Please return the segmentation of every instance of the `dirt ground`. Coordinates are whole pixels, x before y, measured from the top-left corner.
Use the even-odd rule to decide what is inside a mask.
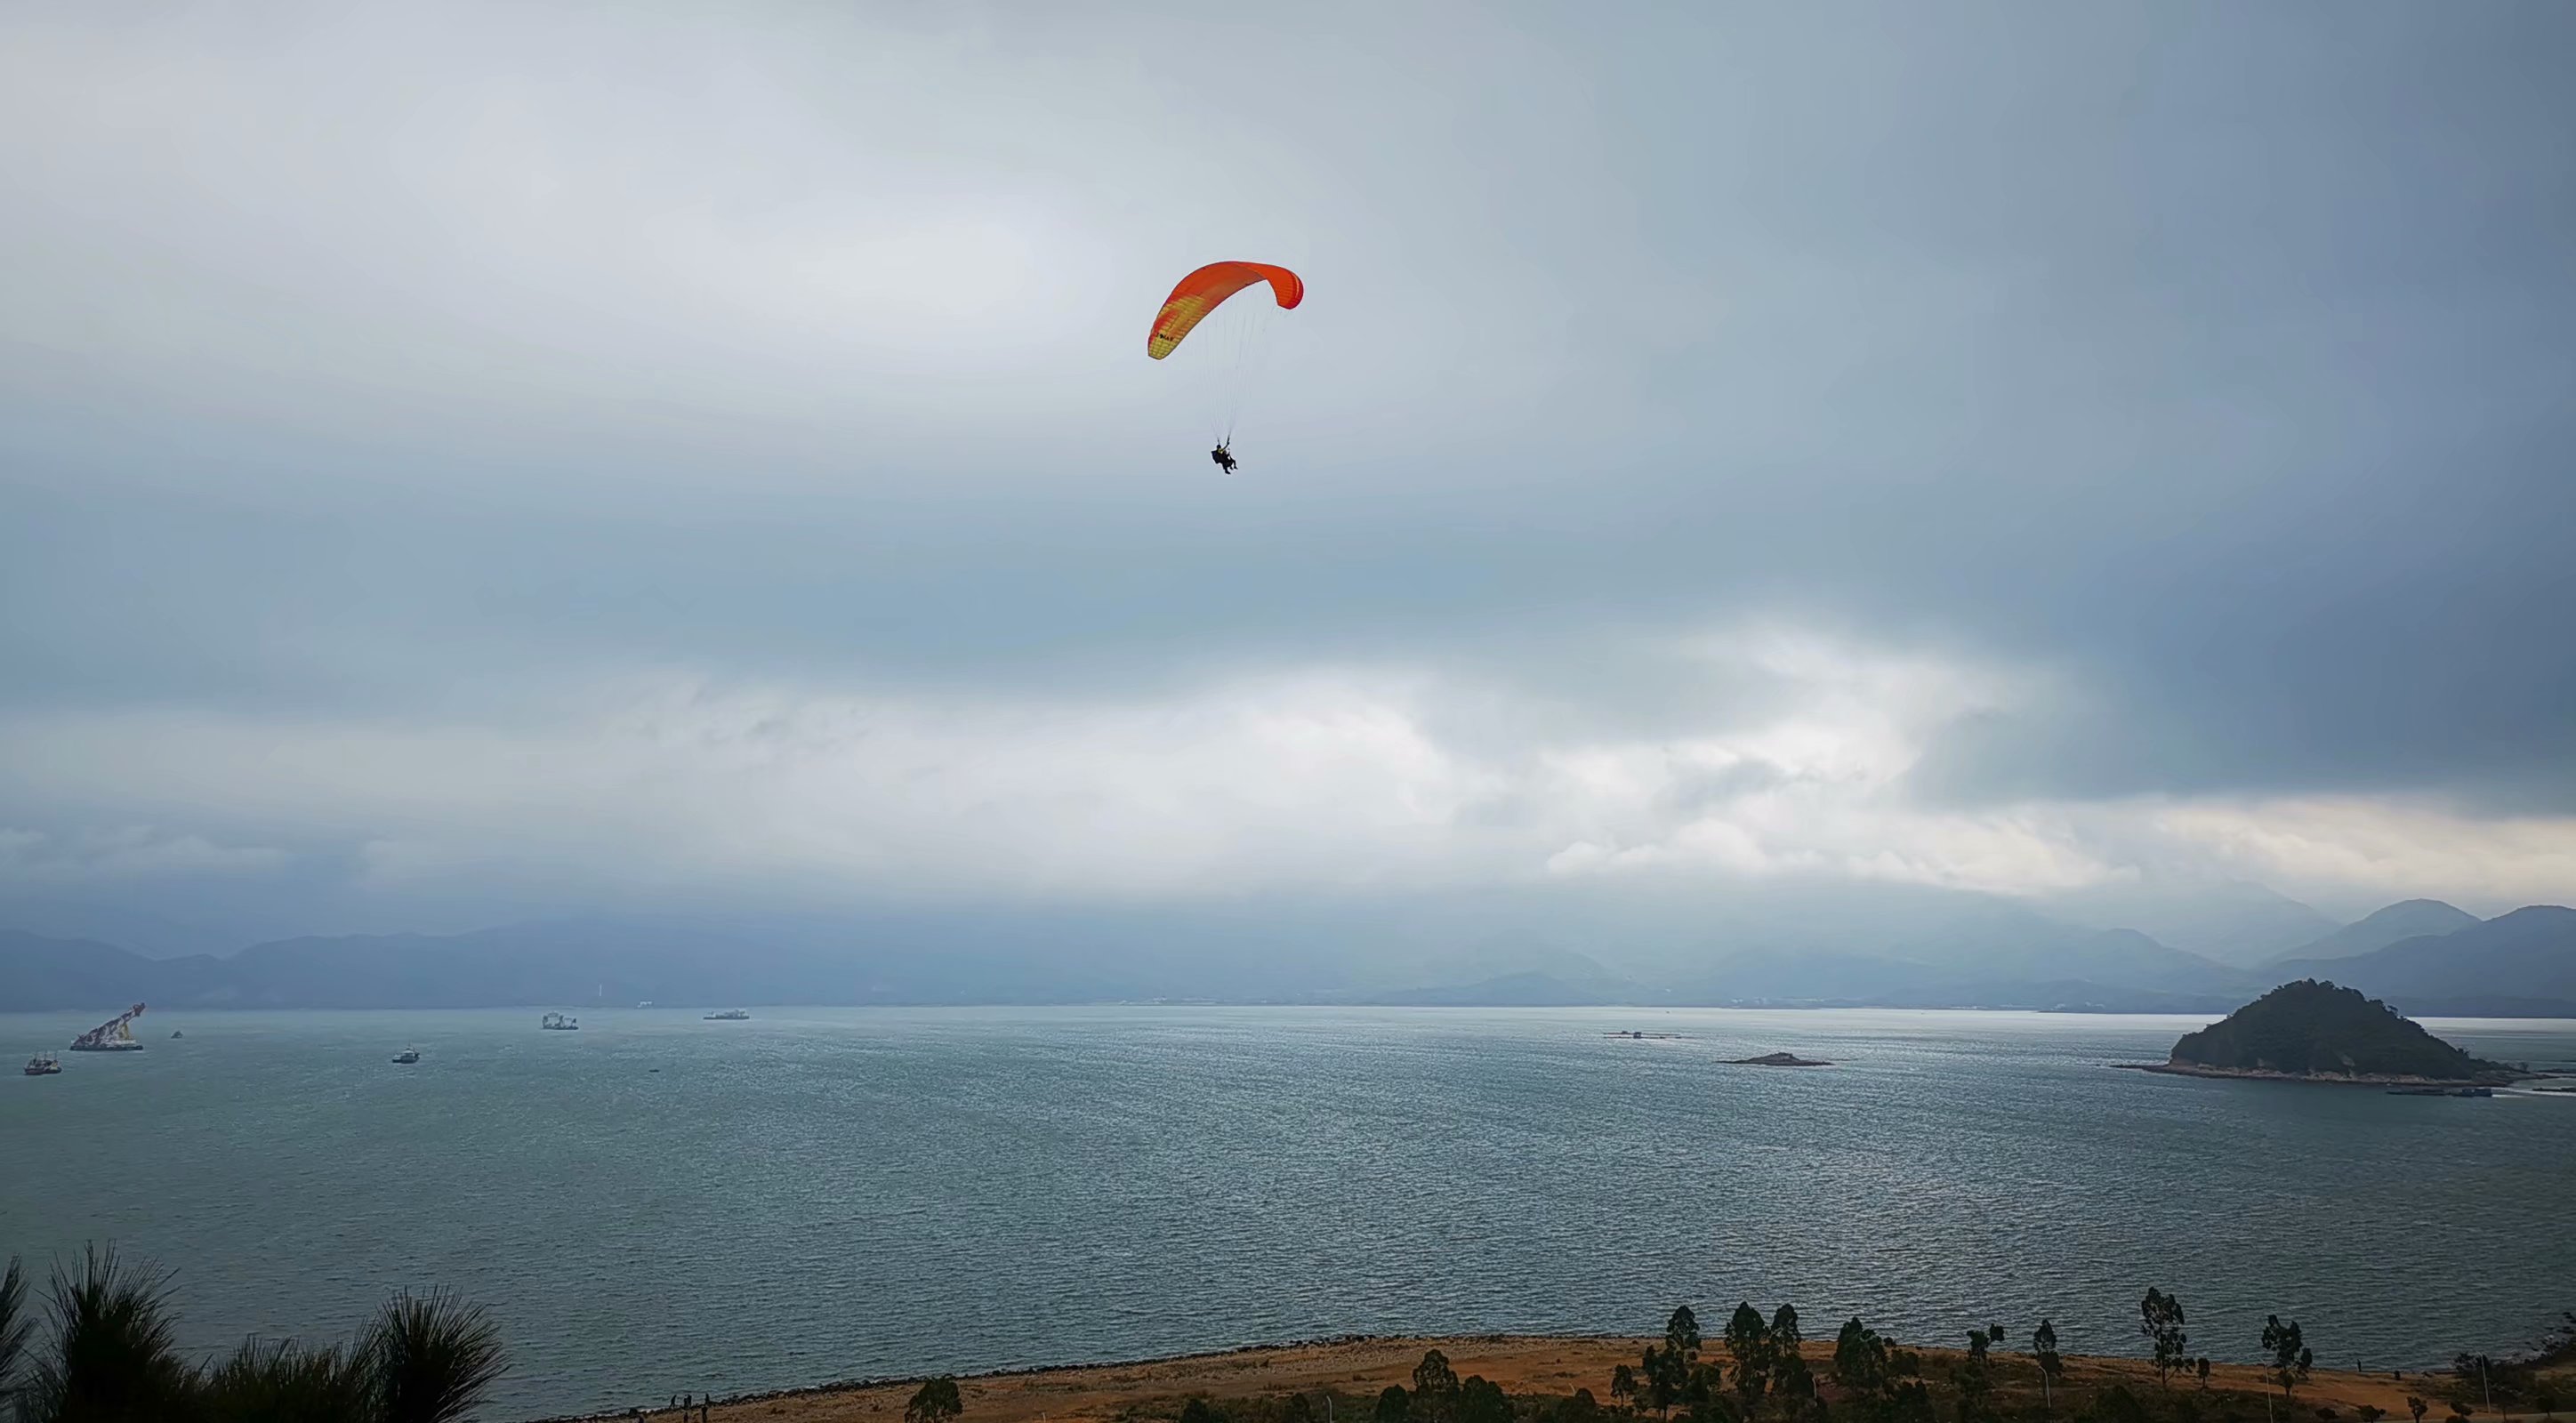
[[[1215,1400],[1331,1390],[1351,1398],[1370,1397],[1390,1383],[1405,1383],[1426,1349],[1440,1348],[1458,1376],[1482,1375],[1512,1394],[1564,1395],[1588,1387],[1606,1406],[1611,1373],[1618,1364],[1634,1364],[1651,1339],[1618,1337],[1486,1337],[1379,1338],[1259,1348],[1146,1362],[960,1378],[966,1420],[976,1423],[1088,1423],[1113,1418],[1128,1407],[1203,1395]],[[772,1395],[713,1407],[713,1423],[899,1423],[915,1382]],[[2405,1423],[2407,1394],[2428,1391],[2426,1378],[2319,1371],[2298,1390],[2300,1408],[2376,1406]],[[2065,1386],[2085,1391],[2124,1381],[2135,1387],[2155,1388],[2154,1370],[2143,1361],[2069,1356]],[[1997,1351],[2000,1390],[2036,1389],[2036,1372],[2025,1356]],[[2211,1386],[2252,1391],[2265,1385],[2251,1365],[2215,1365]],[[1830,1361],[1831,1341],[1809,1341],[1805,1351],[1821,1376]],[[1944,1373],[1955,1351],[1923,1350],[1927,1375]],[[2438,1403],[2428,1421],[2447,1416]],[[2177,1377],[2175,1388],[2197,1387]]]

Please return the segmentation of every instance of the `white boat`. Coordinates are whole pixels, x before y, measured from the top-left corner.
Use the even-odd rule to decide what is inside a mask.
[[[417,1048],[408,1048],[391,1058],[392,1062],[396,1064],[415,1064],[421,1060],[421,1054]]]
[[[704,1021],[748,1021],[751,1016],[746,1010],[740,1008],[713,1012],[704,1015]]]
[[[569,1015],[557,1012],[549,1012],[541,1019],[541,1029],[564,1031],[578,1030],[579,1026],[577,1019]]]
[[[62,1071],[57,1055],[46,1053],[33,1056],[23,1069],[24,1075],[32,1076],[57,1075]]]

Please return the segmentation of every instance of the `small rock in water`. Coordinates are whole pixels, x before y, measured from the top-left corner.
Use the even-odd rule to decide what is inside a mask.
[[[1732,1065],[1754,1065],[1776,1067],[1816,1067],[1834,1065],[1828,1061],[1802,1058],[1793,1053],[1782,1051],[1741,1059],[1730,1060]]]

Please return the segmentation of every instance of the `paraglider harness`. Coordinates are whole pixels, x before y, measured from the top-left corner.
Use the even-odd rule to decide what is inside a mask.
[[[1237,463],[1226,443],[1220,442],[1211,452],[1211,459],[1228,474],[1236,473]]]

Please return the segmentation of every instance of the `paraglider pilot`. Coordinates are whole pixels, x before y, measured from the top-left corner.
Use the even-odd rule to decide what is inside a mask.
[[[1237,471],[1237,462],[1225,443],[1220,443],[1211,452],[1211,459],[1225,472],[1230,475]]]

